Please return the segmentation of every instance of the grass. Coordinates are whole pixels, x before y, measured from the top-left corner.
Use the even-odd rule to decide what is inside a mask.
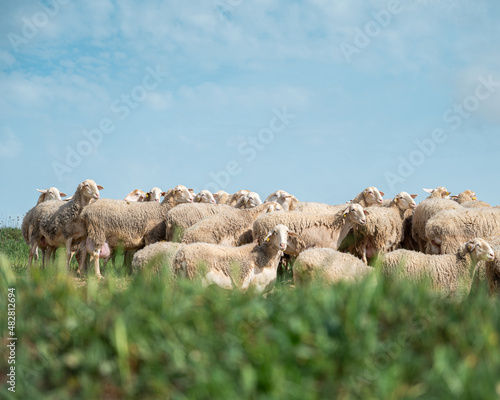
[[[0,230],[0,276],[0,310],[7,310],[7,289],[14,286],[16,295],[16,394],[7,392],[5,383],[7,352],[6,345],[0,346],[0,398],[39,399],[302,399],[497,399],[500,395],[500,354],[499,350],[500,314],[496,299],[479,289],[462,302],[438,301],[424,286],[402,284],[381,279],[364,281],[353,285],[337,285],[327,288],[316,284],[306,288],[293,288],[285,281],[278,282],[274,291],[265,298],[251,293],[230,293],[215,289],[202,290],[199,283],[181,281],[172,286],[167,272],[154,276],[146,272],[130,279],[119,269],[113,270],[104,281],[98,282],[90,276],[84,280],[77,280],[58,265],[42,270],[36,268],[26,269],[27,250],[19,240],[18,232]],[[5,313],[1,312],[0,329],[4,338],[8,332]]]

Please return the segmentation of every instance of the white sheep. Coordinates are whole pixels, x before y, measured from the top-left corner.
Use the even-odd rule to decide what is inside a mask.
[[[194,201],[196,203],[207,203],[216,204],[216,201],[213,194],[210,191],[206,190],[202,190],[195,196]]]
[[[55,187],[49,187],[51,188],[40,190],[42,189],[36,189],[37,191],[41,193],[36,204],[39,204],[45,201],[52,200],[57,200],[61,201],[63,196],[64,197],[68,196],[64,193],[59,191],[59,189]]]
[[[137,272],[145,270],[146,268],[156,274],[160,273],[163,267],[167,267],[173,276],[173,260],[177,252],[184,244],[162,241],[151,244],[136,252],[135,253],[132,259],[132,271]]]
[[[289,212],[275,213],[264,215],[257,219],[253,225],[253,231],[254,239],[257,240],[262,237],[267,231],[277,224],[284,224],[299,235],[290,239],[288,247],[285,249],[285,253],[294,257],[306,249],[313,247],[325,247],[337,249],[355,223],[363,224],[366,223],[366,212],[360,204],[352,204],[344,206],[342,210],[334,214],[305,213],[293,211]]]
[[[253,208],[262,204],[262,202],[259,195],[255,192],[250,192],[246,194],[245,194],[239,198],[234,207],[238,208],[242,208],[246,209]]]
[[[272,202],[276,202],[282,206],[284,211],[291,211],[295,209],[300,203],[298,199],[294,196],[283,190],[277,190],[269,195],[265,200],[264,203]]]
[[[273,288],[277,275],[277,268],[284,250],[287,246],[288,238],[297,235],[283,225],[276,225],[263,239],[261,244],[253,243],[237,247],[203,243],[188,244],[179,249],[174,259],[174,269],[178,275],[186,276],[191,280],[201,275],[203,287],[216,285],[228,290],[239,289],[244,291],[253,288],[256,292],[265,293]]]
[[[222,190],[220,190],[213,194],[214,199],[216,200],[217,204],[226,204],[229,199],[230,195],[226,191]]]
[[[333,284],[342,281],[351,282],[356,281],[364,277],[373,272],[373,268],[368,266],[358,258],[350,254],[344,253],[328,248],[311,248],[300,253],[293,265],[293,274],[294,282],[297,286],[316,280],[326,284]]]
[[[145,201],[154,202],[160,202],[162,197],[166,196],[166,192],[164,192],[158,187],[153,187],[147,194],[146,192],[146,197]],[[187,189],[191,191],[193,190],[191,189]]]
[[[125,201],[134,202],[142,202],[146,201],[147,193],[139,189],[135,189],[129,193],[125,196],[123,200]]]
[[[424,254],[420,252],[400,249],[384,255],[380,258],[380,269],[383,275],[395,277],[397,279],[413,281],[429,281],[432,289],[448,295],[456,295],[463,296],[469,293],[477,263],[481,261],[491,261],[496,258],[490,245],[484,239],[475,238],[461,245],[455,254],[437,255]]]
[[[179,204],[193,201],[192,192],[182,185],[178,185],[174,188],[169,190],[161,203],[155,202],[127,202],[119,200],[102,199],[85,208],[81,216],[86,228],[87,242],[82,257],[88,252],[94,265],[96,276],[101,277],[99,265],[99,258],[103,249],[108,246],[111,250],[123,245],[124,250],[135,250],[152,243],[164,240],[166,233],[165,219],[169,210]]]

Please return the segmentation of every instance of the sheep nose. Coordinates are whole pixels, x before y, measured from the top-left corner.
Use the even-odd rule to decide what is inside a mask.
[[[100,195],[97,193],[95,193],[94,196],[94,198],[99,199]]]
[[[280,249],[284,250],[286,247],[286,243],[280,243],[279,248],[280,246]]]

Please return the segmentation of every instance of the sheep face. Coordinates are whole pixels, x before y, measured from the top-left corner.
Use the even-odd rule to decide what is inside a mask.
[[[214,197],[210,191],[206,190],[201,190],[196,196],[193,202],[217,204],[216,203],[216,201]]]
[[[173,190],[173,194],[175,201],[177,204],[184,203],[189,203],[193,202],[194,198],[193,194],[192,193],[192,189],[187,189],[185,186],[181,185],[177,185]]]
[[[365,225],[366,223],[366,215],[370,215],[368,211],[364,210],[362,206],[358,204],[351,204],[344,212],[343,217],[349,221],[354,224]]]
[[[423,190],[432,195],[430,197],[436,198],[440,198],[449,199],[450,192],[444,187],[441,186],[434,189],[426,189],[424,188]]]
[[[370,206],[376,204],[382,204],[383,202],[383,197],[384,193],[379,191],[377,188],[373,187],[367,187],[363,192],[364,199],[368,206]]]
[[[278,224],[270,231],[264,239],[265,242],[271,242],[273,246],[282,251],[284,251],[288,244],[288,238],[289,236],[297,238],[298,234],[289,230],[286,226],[282,224]]]
[[[418,196],[416,195],[411,195],[406,192],[399,192],[394,199],[395,202],[402,211],[405,211],[409,209],[414,209],[416,208],[416,204],[414,200],[413,199]]]
[[[104,188],[100,185],[98,185],[91,179],[87,179],[80,184],[79,187],[84,197],[88,199],[99,199],[100,197],[99,190],[101,190]]]
[[[259,195],[258,194],[254,192],[250,192],[245,196],[244,205],[245,203],[245,208],[252,208],[262,204],[262,202]]]
[[[149,201],[160,202],[162,196],[165,196],[165,192],[162,192],[160,188],[156,187],[153,187],[146,195],[145,201]]]
[[[480,238],[476,238],[466,243],[467,250],[471,253],[472,258],[476,261],[492,261],[496,258],[493,250],[489,244],[485,240]]]
[[[43,190],[37,189],[36,190],[45,195],[44,199],[45,201],[50,200],[57,200],[62,201],[61,197],[66,197],[66,194],[61,192],[55,187],[51,187],[48,189]]]
[[[276,212],[280,211],[284,211],[284,209],[279,203],[275,202],[268,202],[270,203],[265,203],[267,204],[267,208],[265,209],[265,213]]]
[[[223,190],[220,190],[213,194],[213,196],[217,203],[223,196],[229,196],[229,193],[228,193]]]

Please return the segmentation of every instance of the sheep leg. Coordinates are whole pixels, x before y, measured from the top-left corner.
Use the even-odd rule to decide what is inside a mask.
[[[367,249],[365,245],[362,250],[362,261],[367,265],[368,265],[367,254]]]
[[[65,244],[66,246],[66,269],[68,273],[70,270],[70,262],[72,257],[74,253],[71,248],[72,244],[72,238],[68,238],[70,239],[67,239]]]

